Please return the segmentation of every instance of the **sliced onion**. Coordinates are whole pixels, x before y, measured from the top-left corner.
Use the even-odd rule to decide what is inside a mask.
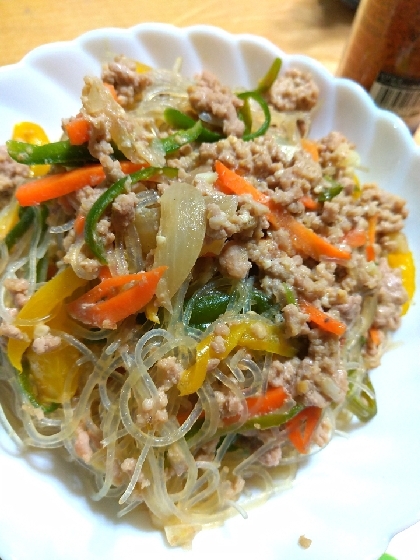
[[[155,267],[164,265],[169,267],[159,284],[157,292],[161,299],[171,298],[180,287],[190,273],[200,253],[203,243],[206,228],[205,211],[205,202],[200,192],[191,185],[184,183],[174,183],[165,190],[160,200],[161,206],[161,217],[154,263]]]

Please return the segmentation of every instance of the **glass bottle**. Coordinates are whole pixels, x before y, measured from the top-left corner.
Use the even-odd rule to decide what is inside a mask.
[[[396,113],[404,120],[413,133],[420,123],[420,0],[362,0],[357,11],[348,43],[338,69],[338,75],[352,79],[358,82],[367,90],[378,105]]]

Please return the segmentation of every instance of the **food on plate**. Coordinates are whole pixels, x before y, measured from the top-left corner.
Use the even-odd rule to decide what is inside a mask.
[[[102,75],[85,77],[79,113],[63,119],[61,140],[50,143],[39,124],[19,123],[0,155],[1,338],[2,422],[12,436],[30,446],[49,448],[64,446],[74,460],[90,470],[96,483],[93,499],[114,495],[122,506],[121,515],[139,506],[147,508],[157,526],[163,527],[170,545],[187,544],[201,528],[218,523],[236,511],[245,516],[247,507],[291,482],[298,462],[327,445],[336,431],[354,420],[366,422],[376,414],[377,404],[369,370],[378,365],[390,334],[397,329],[414,291],[414,264],[403,230],[407,210],[404,200],[371,184],[361,185],[357,176],[359,161],[355,146],[335,130],[320,140],[309,139],[311,113],[317,107],[319,91],[311,76],[297,69],[282,70],[278,58],[252,90],[231,89],[206,70],[194,78],[183,77],[177,64],[173,70],[154,69],[120,55],[103,66]]]

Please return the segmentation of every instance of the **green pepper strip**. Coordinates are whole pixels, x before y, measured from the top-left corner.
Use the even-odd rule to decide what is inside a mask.
[[[281,69],[282,64],[282,60],[277,57],[275,59],[264,77],[259,81],[257,91],[261,93],[266,93],[270,89],[277,77]]]
[[[366,391],[363,388],[359,391],[354,390],[353,385],[350,380],[347,398],[347,408],[362,422],[366,422],[372,419],[377,413],[377,405],[375,397],[373,397]],[[375,394],[373,386],[367,373],[366,374],[363,383],[372,394]],[[351,372],[348,373],[351,379]]]
[[[28,230],[32,224],[35,218],[35,209],[31,207],[20,208],[19,214],[20,218],[16,225],[9,231],[5,237],[5,243],[9,251],[17,242]]]
[[[196,298],[192,305],[190,320],[190,326],[204,331],[210,324],[217,320],[219,316],[226,312],[231,296],[230,294],[218,290],[214,290]],[[261,315],[273,307],[272,298],[254,287],[251,291],[251,309]]]
[[[198,139],[204,128],[201,121],[197,121],[192,127],[185,130],[181,130],[165,138],[160,139],[160,143],[165,153],[169,153],[175,151],[184,145],[194,141]]]
[[[242,138],[244,141],[248,141],[265,134],[269,127],[270,126],[271,118],[270,110],[267,103],[259,92],[260,91],[250,91],[248,92],[239,93],[237,97],[245,101],[244,109],[244,113],[240,112],[245,123],[246,127],[245,132]],[[252,99],[257,102],[260,106],[264,114],[264,121],[260,128],[253,132],[251,132],[251,125],[248,121],[249,117],[246,116],[249,109],[247,109],[247,105],[249,99]]]
[[[11,140],[6,142],[9,155],[17,162],[28,165],[43,164],[62,164],[75,166],[87,162],[97,161],[90,153],[86,145],[75,146],[71,145],[69,141],[61,141],[38,146],[38,145]]]
[[[174,108],[167,108],[164,112],[164,117],[166,122],[171,126],[175,128],[183,129],[187,129],[193,127],[197,121],[196,121],[191,117]],[[214,142],[219,140],[223,138],[224,136],[214,131],[210,130],[203,126],[203,129],[197,139],[203,142]]]
[[[263,430],[279,426],[284,424],[299,413],[299,412],[305,408],[302,404],[295,404],[288,412],[280,413],[276,412],[270,413],[252,418],[248,420],[240,427],[240,431],[256,429]]]
[[[293,288],[288,284],[283,282],[283,286],[285,291],[285,295],[286,303],[288,304],[292,304],[297,305],[297,298]]]
[[[339,194],[340,194],[343,189],[343,186],[339,183],[333,180],[331,180],[331,187],[330,187],[322,192],[318,195],[318,201],[321,202],[329,201],[331,200]]]
[[[259,416],[253,417],[245,421],[244,424],[233,430],[227,426],[228,427],[218,429],[214,436],[215,437],[222,437],[234,431],[238,434],[246,431],[258,429],[259,430],[264,430],[284,425],[291,419],[296,416],[299,412],[305,408],[302,404],[296,404],[287,412],[274,412]],[[186,435],[187,440],[188,439],[196,434],[201,427],[204,420],[200,418]]]
[[[85,227],[85,241],[92,252],[103,265],[107,262],[103,246],[98,239],[96,233],[96,227],[101,217],[111,203],[121,194],[125,191],[126,183],[130,178],[132,183],[148,179],[159,174],[163,173],[168,176],[173,177],[177,176],[177,169],[169,167],[165,168],[147,167],[122,178],[108,188],[95,202],[91,208],[86,218]]]
[[[29,373],[29,366],[26,360],[23,363],[23,369],[22,374],[16,371],[16,375],[19,383],[23,391],[27,397],[32,406],[37,408],[41,408],[45,414],[49,414],[55,410],[59,407],[59,403],[52,403],[45,405],[39,402],[35,396],[33,390],[30,380]]]

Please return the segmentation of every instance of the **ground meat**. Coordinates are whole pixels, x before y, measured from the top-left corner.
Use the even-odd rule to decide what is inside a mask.
[[[29,287],[29,283],[26,279],[20,278],[6,278],[3,282],[3,286],[11,293],[14,307],[19,309],[28,301],[29,297],[27,293]]]
[[[294,337],[307,332],[307,327],[308,315],[300,311],[298,306],[294,304],[289,304],[282,308],[283,317],[285,322],[285,336],[289,338]]]
[[[407,295],[405,290],[402,285],[400,269],[392,269],[388,264],[386,259],[382,258],[379,262],[379,267],[381,274],[381,281],[378,296],[378,304],[373,326],[376,328],[393,331],[399,327],[401,319],[401,310],[402,306],[407,300]]]
[[[3,337],[19,340],[27,340],[27,336],[17,327],[15,325],[4,322],[0,324],[0,336],[5,336]]]
[[[33,340],[32,347],[33,351],[37,354],[42,354],[53,351],[58,348],[61,344],[61,338],[57,336],[54,336],[50,334],[45,334],[47,335],[38,337]]]
[[[92,458],[93,454],[90,444],[90,438],[89,434],[86,430],[79,426],[76,430],[74,445],[74,449],[77,456],[81,458],[85,463],[89,463]]]
[[[280,111],[309,111],[315,106],[318,100],[319,92],[318,86],[309,74],[296,69],[292,69],[279,76],[273,84],[269,91],[269,101]]]
[[[229,243],[224,246],[219,258],[219,263],[221,271],[223,275],[238,279],[245,278],[251,268],[251,264],[248,260],[248,256],[246,247],[235,243]]]
[[[135,209],[137,205],[138,201],[136,194],[132,192],[124,194],[118,196],[112,204],[113,218],[117,220],[120,227],[127,227],[128,224],[134,220],[135,213]]]
[[[238,98],[227,86],[222,85],[214,75],[205,70],[201,75],[196,77],[195,83],[188,88],[189,100],[193,108],[198,114],[203,113],[208,113],[221,122],[223,129],[224,135],[242,136],[245,127],[243,121],[238,118],[237,113],[237,109],[243,106],[243,101]]]
[[[184,368],[182,366],[176,359],[175,357],[171,356],[170,357],[164,358],[158,361],[156,365],[157,371],[157,379],[160,386],[167,390],[178,383],[181,374]]]
[[[123,56],[117,56],[114,60],[104,65],[102,72],[102,78],[105,83],[113,85],[117,95],[118,102],[124,107],[129,107],[137,100],[145,88],[152,83],[150,72],[139,72],[137,68],[138,63]]]
[[[157,396],[144,399],[141,405],[141,409],[136,416],[136,422],[141,427],[156,427],[168,421],[168,413],[166,409],[168,402],[168,398],[163,390],[159,388]]]
[[[26,165],[15,162],[9,155],[5,146],[0,146],[0,209],[6,204],[11,194],[17,186],[25,182],[28,177],[30,177],[30,168]]]

